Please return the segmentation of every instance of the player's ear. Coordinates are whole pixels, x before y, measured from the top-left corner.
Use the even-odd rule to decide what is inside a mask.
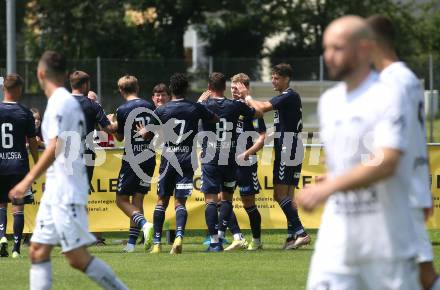
[[[39,68],[38,70],[37,68],[37,78],[41,80],[43,80],[45,76],[45,74],[44,70],[43,70]]]

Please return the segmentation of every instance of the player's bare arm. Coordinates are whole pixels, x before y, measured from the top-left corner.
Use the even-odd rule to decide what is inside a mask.
[[[357,189],[368,186],[381,180],[388,178],[394,174],[400,160],[401,155],[401,151],[394,149],[384,148],[376,153],[374,157],[366,164],[360,164],[345,174],[334,178],[329,178],[319,183],[304,188],[297,196],[297,203],[307,211],[311,211],[324,202],[334,193]]]
[[[248,160],[249,156],[255,155],[258,151],[264,147],[264,143],[266,136],[266,132],[260,132],[258,138],[252,146],[243,153],[238,156],[239,159],[244,160]]]
[[[38,161],[38,148],[39,144],[37,138],[38,137],[33,137],[35,138],[29,138],[28,142],[29,144],[29,150],[32,156],[35,165]]]

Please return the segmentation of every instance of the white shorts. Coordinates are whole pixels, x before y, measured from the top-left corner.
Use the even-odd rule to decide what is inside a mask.
[[[418,267],[414,259],[409,260],[392,261],[382,261],[367,263],[350,267],[350,271],[346,273],[338,273],[327,270],[323,270],[320,266],[321,261],[312,261],[307,284],[307,290],[421,290],[419,283]]]
[[[31,242],[50,245],[56,245],[61,244],[62,252],[68,252],[83,246],[87,246],[96,242],[96,238],[88,231],[88,222],[87,213],[84,205],[77,205],[73,204],[69,205],[64,204],[52,205],[41,203],[37,215],[35,228],[31,240]]]
[[[417,259],[416,259],[418,263],[429,262],[433,262],[433,256],[432,245],[427,231],[425,225],[424,217],[424,213],[422,208],[413,208],[411,211],[412,213],[414,224],[416,231],[416,237],[418,245]]]

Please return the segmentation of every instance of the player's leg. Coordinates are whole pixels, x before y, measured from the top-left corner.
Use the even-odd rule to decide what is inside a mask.
[[[8,194],[9,190],[12,188],[9,184],[9,176],[0,175],[0,257],[8,257],[9,255],[7,248],[8,248],[8,243],[5,235],[7,226],[7,206],[9,201]]]
[[[219,213],[219,220],[218,233],[220,238],[224,238],[226,229],[228,225],[233,210],[232,201],[234,191],[236,184],[236,167],[231,165],[226,166],[219,166],[221,176],[220,183],[220,193],[221,199]]]
[[[178,198],[178,196],[175,197],[174,205],[175,204],[176,226],[176,234],[170,254],[180,254],[182,253],[183,241],[188,214],[186,209],[186,205],[187,197],[183,197],[181,194]]]
[[[242,196],[242,200],[243,206],[249,218],[252,235],[252,240],[247,249],[252,251],[262,249],[261,234],[261,215],[255,203],[255,194],[252,195]]]
[[[128,252],[126,253],[134,252],[136,243],[138,237],[140,232],[140,227],[139,229],[133,221],[134,220],[130,220],[129,237],[128,241],[126,246],[124,247],[123,252]],[[135,207],[139,209],[142,214],[143,212],[143,203],[144,195],[142,194],[136,193],[131,196],[131,204]]]
[[[202,164],[202,183],[201,190],[204,194],[205,198],[205,218],[208,230],[210,237],[210,244],[206,251],[210,251],[208,252],[222,251],[223,248],[219,240],[218,231],[218,214],[217,210],[218,196],[220,189],[218,177],[216,166],[208,164]]]
[[[24,226],[24,205],[19,205],[13,204],[12,208],[13,216],[13,231],[14,243],[12,252],[12,256],[13,258],[17,258],[21,257],[20,253],[21,253],[20,249],[23,232]]]
[[[193,179],[194,173],[192,168],[183,168],[183,176],[176,174],[174,179],[175,189],[175,199],[174,203],[175,207],[176,223],[176,231],[175,238],[170,254],[180,254],[182,251],[182,247],[188,215],[186,207],[186,203],[187,199],[191,196],[193,188]]]
[[[261,216],[259,211],[255,203],[255,195],[258,194],[261,188],[259,182],[257,172],[258,168],[256,164],[252,166],[240,167],[237,168],[237,173],[236,175],[242,201],[243,206],[245,210],[248,215],[253,238],[251,242],[248,247],[248,250],[255,250],[262,249],[261,236]]]
[[[54,225],[54,220],[52,217],[51,206],[44,204],[40,204],[36,218],[34,231],[31,240],[29,251],[29,257],[31,262],[30,273],[30,290],[42,290],[51,289],[52,283],[52,268],[50,256],[53,246],[59,242],[59,238]]]
[[[161,251],[161,240],[163,231],[163,227],[165,219],[166,210],[169,204],[170,197],[171,196],[164,193],[162,196],[162,194],[158,192],[159,195],[158,198],[156,206],[154,210],[153,217],[154,232],[153,243],[153,248],[151,252],[152,253],[160,253]]]
[[[5,234],[6,234],[7,222],[7,202],[1,202],[0,205],[0,257],[8,257],[9,255],[7,248],[8,248],[8,243]]]
[[[140,181],[134,172],[125,171],[125,172],[121,169],[118,180],[118,189],[116,193],[116,203],[119,208],[131,219],[136,227],[142,229],[144,234],[145,242],[145,249],[147,249],[151,246],[152,242],[153,228],[153,224],[148,222],[139,208],[133,205],[130,201],[130,197],[133,193],[138,192],[145,193],[139,190]]]
[[[31,261],[30,274],[30,290],[48,290],[52,288],[52,266],[50,256],[53,247],[52,245],[42,244],[34,242],[31,242],[29,249],[29,256]]]
[[[158,183],[157,193],[158,197],[157,203],[154,210],[153,217],[154,230],[153,247],[151,253],[161,253],[161,240],[163,231],[163,227],[165,219],[166,210],[169,204],[170,197],[173,195],[175,184],[175,173],[172,167],[168,165],[166,161],[162,160],[160,165],[159,172],[160,179]]]
[[[104,289],[128,289],[115,275],[109,266],[99,259],[90,255],[86,248],[89,245],[93,244],[96,240],[94,236],[89,233],[87,215],[84,205],[76,205],[72,204],[66,205],[61,204],[52,207],[53,224],[61,245],[62,251],[70,265],[74,268],[85,273],[88,277],[94,281]]]
[[[86,274],[89,278],[95,282],[104,289],[128,289],[123,283],[115,274],[112,270],[105,262],[98,258],[91,255],[90,254],[85,246],[74,249],[70,251],[64,253],[64,254],[70,265],[72,267]]]
[[[278,203],[286,216],[287,222],[287,238],[283,247],[285,249],[295,249],[304,244],[310,243],[310,238],[305,231],[298,214],[298,211],[293,201],[294,189],[298,184],[301,170],[301,166],[286,166],[284,163],[276,159],[275,158],[273,175],[274,191],[274,198]],[[297,237],[301,238],[296,244]]]

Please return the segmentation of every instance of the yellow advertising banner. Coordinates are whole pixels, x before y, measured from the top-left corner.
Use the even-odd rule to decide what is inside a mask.
[[[128,231],[129,225],[129,220],[115,204],[115,198],[117,186],[117,180],[123,152],[121,149],[112,149],[108,150],[98,150],[93,179],[91,183],[92,189],[88,204],[90,231],[94,232],[117,231]],[[272,175],[273,157],[272,148],[266,146],[259,155],[259,162],[258,175],[262,190],[256,197],[256,203],[262,216],[262,229],[286,229],[286,220],[284,214],[272,196],[273,192]],[[431,173],[431,182],[434,201],[434,214],[427,223],[429,229],[440,229],[440,146],[431,145],[429,149],[429,154]],[[205,207],[203,194],[199,191],[200,187],[200,168],[195,172],[194,181],[194,190],[187,203],[188,216],[187,229],[202,229],[206,228],[204,211]],[[323,151],[321,146],[317,145],[305,147],[305,155],[299,187],[300,189],[306,184],[314,183],[317,176],[324,174],[325,168],[322,163]],[[25,232],[32,232],[37,211],[44,186],[44,175],[32,185],[35,193],[35,203],[25,206]],[[242,206],[238,189],[235,193],[233,202],[236,215],[240,225],[244,230],[249,228],[248,216]],[[157,184],[153,183],[150,193],[144,197],[144,210],[146,218],[151,221],[157,198],[156,192]],[[306,228],[318,228],[320,223],[322,208],[312,213],[299,212],[301,219]],[[170,225],[174,226],[174,207],[171,200],[166,214],[166,218]],[[12,216],[9,212],[8,232],[12,233]],[[160,157],[158,155],[155,176],[157,176],[159,161]]]

